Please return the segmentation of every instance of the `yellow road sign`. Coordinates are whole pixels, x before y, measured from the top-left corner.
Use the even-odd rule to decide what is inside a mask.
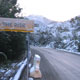
[[[34,30],[34,22],[31,20],[20,19],[6,18],[0,18],[0,31],[10,31],[23,32],[33,32]]]

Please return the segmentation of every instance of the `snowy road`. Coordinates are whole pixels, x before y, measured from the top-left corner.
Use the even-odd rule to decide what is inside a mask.
[[[41,57],[41,61],[40,68],[43,76],[42,79],[34,79],[37,80],[80,80],[80,56],[75,54],[71,54],[63,51],[56,51],[58,50],[44,48],[32,47],[32,54],[34,54],[35,53],[40,55]]]

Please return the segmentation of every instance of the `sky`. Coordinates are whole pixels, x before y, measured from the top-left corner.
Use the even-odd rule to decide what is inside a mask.
[[[21,8],[23,8],[21,15],[22,16],[37,15],[43,16],[49,19],[56,21],[65,21],[75,17],[76,16],[80,15],[80,0],[18,0],[18,3]]]

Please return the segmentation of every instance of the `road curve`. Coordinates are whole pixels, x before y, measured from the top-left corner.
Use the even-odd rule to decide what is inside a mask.
[[[51,49],[45,48],[33,47],[31,48],[32,54],[39,54],[41,57],[41,62],[40,67],[42,74],[42,78],[40,79],[34,79],[37,80],[80,80],[80,56],[75,54],[68,53],[63,51]]]

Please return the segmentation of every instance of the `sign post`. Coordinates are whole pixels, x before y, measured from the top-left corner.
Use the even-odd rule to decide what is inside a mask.
[[[29,56],[30,58],[29,52],[30,48],[29,43],[29,31],[27,34],[27,80],[28,80],[28,76],[29,68],[28,70],[29,64]]]

